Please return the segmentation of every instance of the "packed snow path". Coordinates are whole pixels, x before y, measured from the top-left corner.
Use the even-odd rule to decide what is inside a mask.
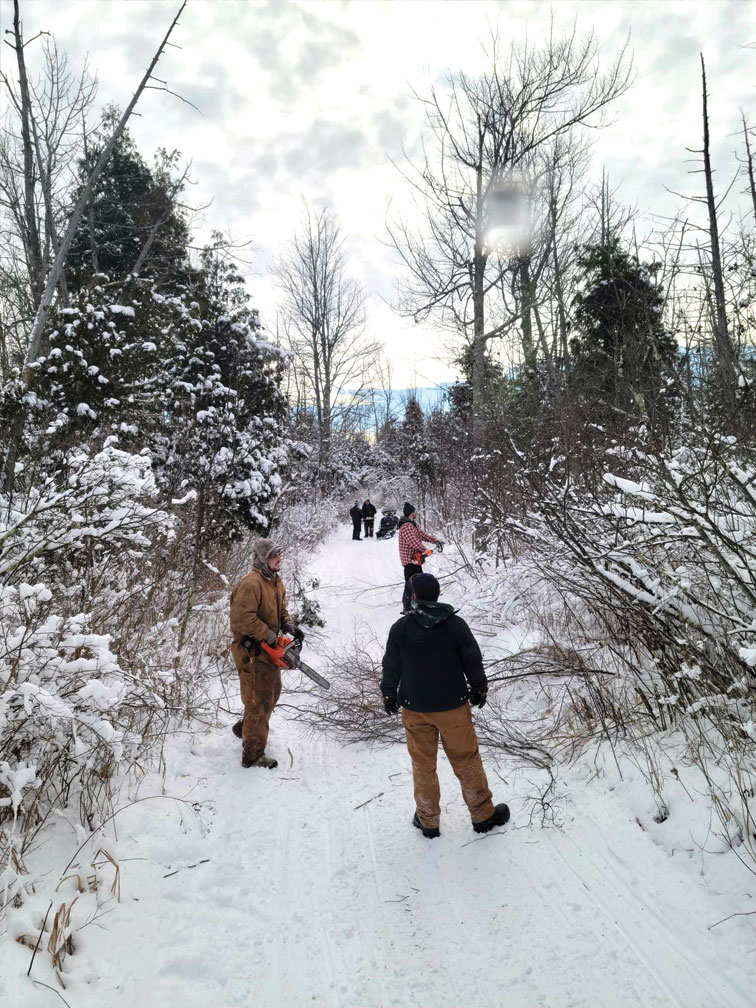
[[[72,1008],[94,1005],[199,1008],[305,1008],[672,1008],[754,1008],[753,963],[744,962],[741,931],[706,930],[733,909],[732,893],[723,902],[685,858],[670,858],[636,823],[616,795],[596,788],[565,796],[562,829],[528,825],[528,771],[484,754],[495,799],[509,801],[514,817],[508,826],[481,837],[473,833],[455,780],[442,753],[439,762],[442,791],[442,836],[430,842],[409,825],[413,807],[409,759],[403,745],[372,752],[305,732],[281,710],[274,714],[268,751],[279,759],[278,770],[241,769],[238,743],[228,730],[177,737],[170,745],[165,790],[189,804],[147,800],[121,814],[119,828],[123,900],[100,925],[83,931],[65,995]],[[317,646],[333,650],[370,630],[380,641],[399,612],[397,540],[352,542],[345,527],[330,537],[313,564],[327,627],[317,643],[308,638],[307,660],[318,666]],[[440,574],[456,565],[448,551],[429,565]],[[49,991],[34,988],[40,1007],[57,1001]],[[155,794],[147,781],[139,794]]]

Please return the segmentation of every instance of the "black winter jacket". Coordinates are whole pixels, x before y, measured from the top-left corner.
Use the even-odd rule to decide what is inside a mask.
[[[363,519],[370,519],[375,517],[376,513],[376,507],[371,503],[363,504],[361,510]]]
[[[409,709],[427,713],[455,709],[467,700],[468,688],[487,689],[487,681],[483,668],[480,649],[466,622],[456,614],[451,606],[443,603],[418,601],[413,603],[413,612],[397,621],[390,630],[383,662],[381,689],[384,696],[397,696],[400,704]]]
[[[350,516],[354,525],[359,525],[362,519],[362,509],[356,505],[350,509]]]

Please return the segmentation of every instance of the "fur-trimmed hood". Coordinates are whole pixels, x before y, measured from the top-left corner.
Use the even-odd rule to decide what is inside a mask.
[[[266,576],[270,577],[272,574],[267,565],[268,560],[275,552],[282,552],[282,548],[271,539],[264,538],[256,540],[253,546],[253,567],[259,570]]]

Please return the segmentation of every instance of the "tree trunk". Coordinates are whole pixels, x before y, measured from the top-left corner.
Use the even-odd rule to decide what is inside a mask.
[[[204,540],[205,498],[205,489],[204,485],[199,488],[194,526],[194,537],[192,557],[191,578],[183,614],[180,621],[177,642],[176,668],[178,668],[181,658],[180,653],[184,646],[187,631],[192,611],[198,578]]]
[[[709,144],[709,129],[705,67],[703,55],[701,53],[703,109],[703,137],[704,141],[703,154],[706,191],[706,200],[708,209],[712,275],[714,292],[714,329],[718,368],[722,386],[721,391],[727,405],[733,409],[735,402],[735,393],[737,382],[735,368],[735,353],[728,328],[722,268],[716,203],[713,186]]]
[[[530,274],[530,257],[526,255],[518,258],[518,269],[520,284],[521,312],[522,320],[521,328],[524,365],[528,371],[535,371],[536,365],[536,356],[533,338],[533,328],[532,324],[533,312],[533,295]]]
[[[326,466],[330,466],[331,458],[332,427],[332,402],[331,404],[332,390],[330,381],[327,377],[323,389],[323,405],[321,427],[321,449],[322,461]]]
[[[754,174],[754,169],[753,158],[750,146],[747,123],[744,114],[742,117],[746,156],[747,173],[749,182],[749,192],[751,197],[754,220],[756,223],[756,182]]]
[[[472,265],[473,277],[473,310],[474,316],[473,337],[472,375],[473,424],[473,438],[476,448],[481,443],[485,419],[486,385],[486,344],[484,328],[484,309],[485,305],[484,286],[485,259],[476,255]]]
[[[552,252],[557,308],[560,355],[562,359],[562,369],[565,374],[568,368],[569,356],[567,318],[561,266],[556,235],[557,215],[556,200],[552,198],[550,202],[550,213],[552,233]]]
[[[483,133],[479,122],[479,159],[476,174],[476,212],[474,254],[471,269],[473,312],[472,381],[472,394],[473,448],[479,448],[482,442],[485,417],[486,383],[485,297],[484,289],[486,262],[487,258],[484,247],[483,166]]]
[[[14,0],[13,34],[19,74],[21,126],[23,153],[24,187],[24,220],[25,224],[24,243],[33,302],[38,303],[44,288],[44,268],[42,258],[39,231],[37,224],[35,201],[35,186],[34,153],[32,139],[32,113],[28,79],[25,63],[23,33],[19,9],[19,0]]]

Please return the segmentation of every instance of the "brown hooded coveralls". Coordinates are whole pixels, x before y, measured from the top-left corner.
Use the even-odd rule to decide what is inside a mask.
[[[267,741],[271,714],[279,698],[281,690],[281,670],[272,664],[264,651],[259,655],[250,654],[236,642],[247,635],[259,642],[264,640],[269,630],[278,636],[283,625],[290,622],[283,583],[279,575],[270,571],[267,566],[268,557],[276,550],[271,540],[262,539],[256,542],[254,548],[254,565],[251,571],[241,579],[231,594],[230,623],[234,641],[231,646],[231,652],[239,674],[244,713],[242,732],[244,759],[252,761],[263,755]]]

